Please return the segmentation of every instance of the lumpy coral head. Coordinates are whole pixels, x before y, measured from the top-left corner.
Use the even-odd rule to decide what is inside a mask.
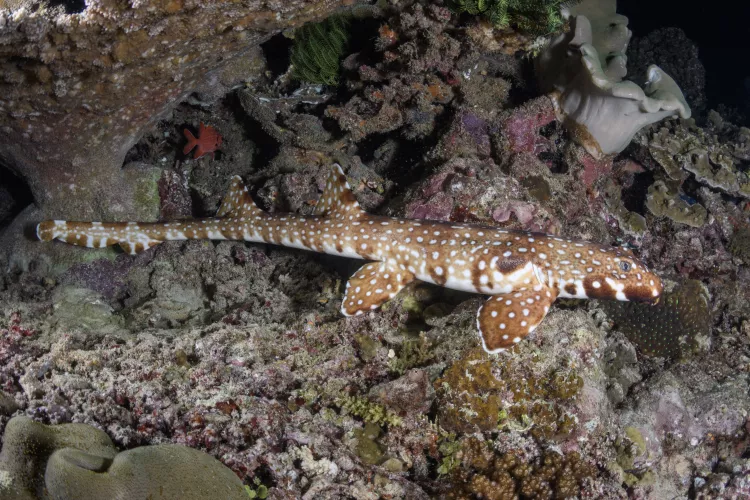
[[[89,500],[140,499],[152,498],[182,500],[216,498],[231,500],[242,500],[248,498],[242,483],[233,471],[206,453],[180,445],[166,445],[144,446],[119,453],[106,433],[92,426],[79,423],[48,425],[36,422],[25,416],[17,416],[6,425],[0,457],[0,492],[0,499],[48,498],[55,500],[85,499]]]
[[[560,120],[564,122],[574,139],[595,157],[622,152],[629,143],[637,131],[646,126],[671,116],[690,117],[691,111],[675,81],[654,64],[647,69],[647,80],[643,89],[633,82],[621,80],[626,74],[624,53],[612,54],[603,62],[593,43],[591,22],[584,16],[580,14],[571,21],[571,30],[555,39],[541,55],[537,62],[540,85],[544,91],[550,91]]]
[[[34,421],[25,416],[18,416],[11,419],[6,426],[2,437],[3,445],[0,451],[0,477],[6,475],[10,480],[5,484],[0,480],[0,498],[24,498],[24,495],[40,494],[43,487],[41,478],[49,457],[56,450],[62,448],[75,448],[87,454],[108,460],[116,455],[116,449],[106,433],[92,426],[78,423],[74,423],[51,426]]]
[[[154,498],[180,500],[216,498],[232,500],[242,500],[248,498],[242,483],[234,473],[210,455],[184,445],[161,445],[140,447],[117,454],[112,460],[71,448],[64,448],[53,453],[48,462],[45,474],[45,483],[52,499],[59,500],[69,500],[80,498],[95,500],[122,498]]]

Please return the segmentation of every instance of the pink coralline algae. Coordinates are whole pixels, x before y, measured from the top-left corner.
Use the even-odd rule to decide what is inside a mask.
[[[451,220],[451,215],[453,211],[454,200],[448,194],[439,192],[434,194],[425,201],[417,200],[407,205],[405,213],[408,218],[446,221]]]
[[[437,149],[440,158],[449,159],[460,156],[474,156],[480,158],[489,158],[491,154],[491,143],[488,122],[473,113],[464,111],[459,113],[452,122],[448,130],[442,138]]]
[[[16,354],[19,348],[19,344],[24,338],[33,336],[37,332],[22,325],[21,313],[15,312],[10,315],[9,327],[4,329],[0,329],[0,364],[6,363],[6,361]]]
[[[514,153],[526,152],[537,154],[550,149],[549,141],[539,134],[539,129],[554,121],[556,117],[551,103],[547,97],[541,97],[522,106],[515,108],[502,119],[500,129],[507,142],[508,149]]]
[[[598,179],[611,173],[613,165],[612,158],[607,156],[598,159],[588,154],[584,153],[580,155],[580,161],[584,168],[580,178],[588,188],[591,188]]]
[[[530,227],[533,223],[534,217],[537,211],[537,207],[533,203],[519,202],[510,202],[507,204],[499,207],[492,211],[492,219],[498,222],[508,222],[513,215],[524,227]]]

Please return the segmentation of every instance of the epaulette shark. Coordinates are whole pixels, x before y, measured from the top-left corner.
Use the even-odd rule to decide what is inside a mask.
[[[311,216],[283,213],[267,213],[256,206],[239,176],[235,176],[215,217],[173,222],[123,222],[115,223],[93,222],[43,221],[37,227],[37,236],[44,241],[57,239],[71,244],[99,248],[117,244],[127,253],[132,255],[168,240],[202,239],[259,242],[372,261],[359,269],[348,281],[341,309],[346,317],[376,309],[411,282],[420,280],[453,289],[484,294],[492,296],[478,309],[477,323],[484,349],[490,353],[498,353],[519,342],[537,328],[557,298],[604,299],[656,302],[662,293],[662,281],[627,249],[538,233],[504,230],[484,225],[395,218],[368,214],[360,208],[340,166],[334,165],[324,191]]]

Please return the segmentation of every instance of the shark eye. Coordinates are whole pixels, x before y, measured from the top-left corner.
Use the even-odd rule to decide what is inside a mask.
[[[631,268],[632,266],[630,262],[626,261],[622,260],[624,261],[620,261],[619,264],[620,269],[624,272],[628,272]]]

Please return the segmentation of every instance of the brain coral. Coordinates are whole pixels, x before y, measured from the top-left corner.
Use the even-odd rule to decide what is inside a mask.
[[[46,425],[19,415],[8,422],[3,437],[3,446],[0,454],[0,499],[50,498],[56,500],[66,500],[82,498],[91,500],[120,498],[190,499],[216,498],[242,500],[248,497],[242,482],[230,469],[208,454],[185,446],[168,444],[140,447],[119,453],[106,433],[92,426],[78,423],[55,425]]]

